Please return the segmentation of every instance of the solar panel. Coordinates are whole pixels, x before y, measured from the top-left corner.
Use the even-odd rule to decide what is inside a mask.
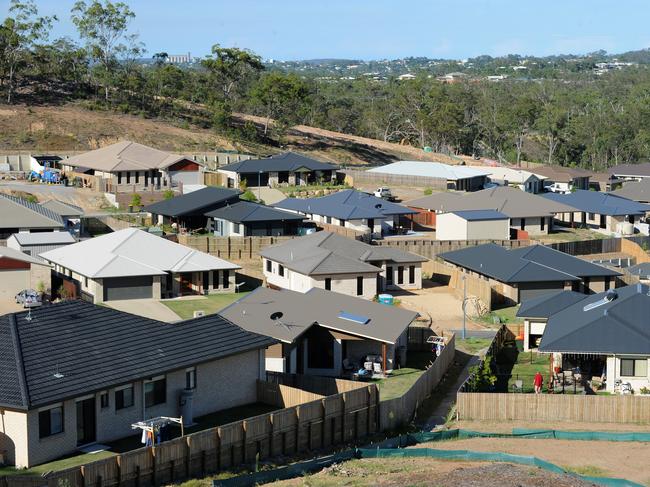
[[[354,322],[360,324],[364,325],[368,323],[370,320],[370,318],[364,316],[358,315],[354,315],[354,314],[343,311],[341,311],[338,316],[338,318]]]

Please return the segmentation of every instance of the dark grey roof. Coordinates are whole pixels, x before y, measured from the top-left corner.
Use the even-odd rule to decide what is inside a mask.
[[[508,219],[508,216],[500,212],[493,210],[468,210],[462,211],[453,211],[452,213],[468,221],[480,221],[497,220],[501,220]]]
[[[640,181],[632,181],[624,183],[623,187],[612,192],[611,194],[639,202],[650,202],[650,179],[644,179]]]
[[[509,250],[494,244],[479,245],[441,254],[442,259],[505,283],[536,282],[578,281],[585,277],[621,275],[617,272],[541,245],[537,245]]]
[[[301,199],[297,198],[288,198],[272,205],[276,207],[298,211],[307,214],[323,215],[345,220],[375,218],[385,218],[389,216],[412,214],[417,213],[416,211],[360,191],[351,189],[341,191],[322,197]]]
[[[265,159],[253,159],[241,161],[223,166],[218,169],[240,173],[276,172],[285,171],[295,171],[302,168],[314,171],[317,170],[337,170],[338,166],[328,163],[321,162],[297,153],[291,152],[278,154]]]
[[[0,214],[3,216],[0,219],[0,228],[60,228],[64,227],[64,223],[60,215],[49,209],[37,203],[33,203],[21,198],[5,194],[0,194]]]
[[[385,261],[400,263],[413,263],[427,261],[424,257],[388,247],[371,245],[335,234],[330,232],[322,231],[264,248],[259,254],[263,257],[278,262],[290,269],[304,275],[315,275],[361,273],[378,273],[382,269],[372,264]]]
[[[609,168],[608,173],[615,176],[620,177],[634,177],[632,176],[646,177],[650,176],[650,162],[644,162],[646,163],[632,164],[622,164]]]
[[[205,188],[166,200],[151,204],[144,208],[148,213],[173,217],[197,215],[202,215],[229,202],[233,203],[238,201],[239,190],[210,186]]]
[[[639,276],[643,279],[650,279],[650,262],[646,262],[644,263],[640,263],[629,267],[625,269],[628,272],[633,275]]]
[[[81,207],[68,203],[57,200],[48,200],[40,205],[47,208],[61,216],[70,217],[80,216],[84,215],[84,211]]]
[[[580,293],[566,290],[564,291],[552,292],[536,298],[527,300],[522,303],[516,315],[517,317],[532,318],[547,318],[563,309],[585,299],[587,295]]]
[[[648,321],[648,310],[650,310],[650,287],[640,284],[636,284],[593,295],[551,316],[548,321],[538,351],[549,352],[604,354],[635,354],[650,355],[650,321]],[[606,299],[607,293],[614,298]]]
[[[32,321],[27,321],[25,312],[0,316],[0,406],[11,408],[28,409],[186,367],[269,346],[276,341],[244,330],[218,315],[210,315],[173,324],[164,323],[80,301],[73,301],[32,309]],[[54,377],[57,372],[64,377]]]
[[[567,194],[551,193],[545,193],[543,197],[556,202],[565,204],[584,212],[606,215],[618,216],[623,215],[641,215],[650,210],[650,206],[618,196],[613,193],[604,193],[595,191],[581,190],[577,190]]]
[[[290,344],[313,325],[319,325],[328,329],[389,343],[395,343],[397,339],[417,316],[417,312],[381,304],[367,300],[317,288],[313,288],[306,293],[285,290],[281,291],[260,287],[252,293],[229,306],[219,313],[226,319],[247,330],[274,338]],[[368,320],[364,323],[342,317],[343,312]],[[282,313],[280,318],[275,320],[270,317],[276,313]]]
[[[244,223],[264,221],[301,221],[305,219],[305,216],[256,203],[245,201],[240,201],[222,207],[205,214],[207,216],[237,223]]]

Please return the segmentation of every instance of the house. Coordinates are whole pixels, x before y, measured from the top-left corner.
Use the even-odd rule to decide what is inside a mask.
[[[49,265],[33,256],[28,255],[18,250],[12,248],[0,246],[0,302],[14,302],[16,294],[23,290],[28,289],[38,290],[42,286],[44,290],[50,289],[51,283],[51,274]]]
[[[275,207],[295,212],[307,216],[311,221],[343,227],[377,236],[394,231],[400,224],[400,217],[415,213],[415,211],[405,207],[357,190],[350,189],[315,198],[287,198],[273,205]]]
[[[303,155],[292,152],[278,154],[265,159],[254,159],[244,160],[223,166],[218,168],[218,173],[222,174],[225,179],[224,185],[230,188],[238,188],[245,181],[247,186],[305,185],[320,182],[328,182],[335,181],[338,166],[328,163],[321,162]]]
[[[585,295],[574,291],[563,290],[545,294],[541,296],[523,301],[516,314],[517,317],[524,319],[524,338],[523,345],[524,351],[536,350],[543,334],[549,317],[554,314],[576,303],[585,299]]]
[[[292,290],[304,293],[313,288],[319,288],[368,299],[372,299],[381,292],[422,288],[421,264],[428,259],[420,256],[395,249],[390,247],[370,245],[329,232],[321,231],[264,248],[260,253],[262,257],[264,275],[269,287]]]
[[[568,289],[587,294],[606,290],[615,287],[615,276],[621,276],[619,272],[597,265],[542,245],[538,245],[509,249],[493,244],[486,244],[444,253],[438,256],[447,263],[465,272],[488,281],[498,297],[510,304],[515,304],[556,291]]]
[[[42,253],[78,242],[68,231],[57,231],[55,232],[19,233],[11,235],[7,240],[7,247],[20,251],[27,255],[33,256],[45,263],[39,256]]]
[[[617,381],[630,384],[633,393],[640,393],[642,388],[650,388],[650,379],[648,363],[650,359],[650,335],[648,331],[648,311],[650,307],[650,287],[642,284],[635,284],[589,296],[582,300],[557,312],[549,317],[539,347],[539,352],[552,354],[552,366],[567,370],[579,367],[583,379],[605,378],[606,390],[611,393],[620,392]]]
[[[260,288],[221,311],[221,316],[247,331],[271,337],[279,341],[266,350],[266,369],[271,371],[335,377],[350,376],[362,368],[367,361],[379,364],[382,373],[393,370],[398,363],[404,365],[406,360],[409,324],[419,316],[416,312],[373,302],[347,295],[315,288],[304,294],[293,291]]]
[[[409,176],[415,178],[421,178],[422,185],[439,183],[435,186],[440,186],[446,189],[453,189],[461,191],[475,191],[483,188],[487,180],[488,173],[482,168],[481,169],[459,165],[450,165],[437,162],[409,161],[400,161],[374,168],[367,171],[369,174],[386,176],[386,183],[390,184],[394,183],[395,176],[400,177]]]
[[[198,190],[145,206],[144,210],[152,215],[152,222],[161,225],[177,224],[181,229],[192,230],[208,228],[208,218],[205,214],[220,207],[238,202],[240,190],[209,186]]]
[[[212,230],[215,236],[294,236],[299,234],[306,217],[295,213],[278,209],[253,202],[239,201],[209,212],[205,214],[210,220],[209,226]]]
[[[235,288],[235,271],[241,267],[224,260],[134,228],[129,228],[42,253],[40,256],[52,265],[56,280],[74,284],[72,289],[83,298],[95,303],[114,300],[174,297],[191,294],[210,294],[218,292],[233,292]]]
[[[592,228],[604,230],[608,232],[629,234],[633,232],[633,225],[626,229],[623,224],[633,224],[645,216],[650,209],[650,205],[640,203],[618,196],[614,193],[604,193],[593,191],[577,190],[567,194],[551,193],[543,194],[544,198],[575,208],[578,211],[558,213],[555,219],[571,225],[580,224]]]
[[[548,186],[557,183],[567,191],[574,190],[588,190],[590,185],[590,180],[592,172],[587,170],[573,167],[553,166],[538,166],[534,168],[535,173],[546,178],[543,185]]]
[[[647,284],[650,279],[650,262],[643,262],[626,268],[625,269],[626,272],[634,276],[638,276],[641,281]]]
[[[620,188],[610,193],[613,195],[631,200],[641,203],[650,203],[650,179],[644,179],[640,181],[633,181],[627,182]]]
[[[472,193],[445,192],[437,193],[407,202],[407,206],[418,211],[417,219],[437,228],[437,217],[441,214],[455,211],[478,210],[494,210],[504,214],[510,219],[510,227],[515,231],[527,232],[522,236],[549,234],[553,228],[553,218],[556,213],[574,211],[572,207],[532,194],[509,187],[495,187]]]
[[[135,192],[165,190],[171,188],[180,187],[184,184],[203,184],[203,165],[188,157],[176,155],[137,143],[129,141],[122,141],[114,144],[65,159],[62,163],[66,172],[71,172],[70,177],[77,175],[91,175],[102,179],[105,185],[105,192],[112,193],[131,193]]]
[[[510,237],[510,228],[508,216],[500,212],[493,210],[464,210],[445,213],[438,215],[436,221],[436,240],[508,240]]]
[[[31,202],[21,198],[5,194],[0,193],[0,239],[6,239],[14,233],[46,232],[64,230],[65,224],[61,216],[53,211],[37,203]]]
[[[529,193],[535,194],[543,192],[544,182],[547,178],[543,176],[524,170],[499,166],[498,167],[482,166],[478,166],[478,168],[488,173],[489,182],[503,186],[511,186]]]
[[[81,207],[68,203],[53,199],[39,204],[44,207],[60,215],[63,220],[66,229],[74,233],[78,236],[81,231],[82,218],[84,215],[84,211]]]
[[[632,164],[621,164],[609,168],[608,173],[613,177],[624,180],[633,181],[641,181],[650,178],[650,162],[644,162],[646,163]]]
[[[134,435],[132,424],[148,418],[181,416],[188,423],[207,414],[256,402],[256,381],[265,378],[265,349],[275,343],[273,339],[246,331],[215,314],[172,324],[164,323],[77,300],[34,309],[29,316],[24,312],[0,316],[0,371],[0,450],[4,451],[8,462],[19,467],[29,467],[74,453],[83,445],[113,441]],[[180,396],[191,397],[191,409],[181,411]]]

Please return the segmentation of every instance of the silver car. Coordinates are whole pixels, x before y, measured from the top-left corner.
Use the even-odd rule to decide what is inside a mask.
[[[15,297],[16,303],[23,304],[23,308],[37,307],[42,305],[42,301],[41,298],[37,292],[31,289],[27,289],[19,292]]]

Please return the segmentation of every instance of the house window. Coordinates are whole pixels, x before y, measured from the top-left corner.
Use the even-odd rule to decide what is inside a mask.
[[[238,223],[233,223],[233,233],[238,234],[240,233],[240,224]]]
[[[138,184],[139,182],[139,171],[135,171],[134,176],[135,174],[135,183]]]
[[[63,413],[63,405],[58,405],[39,412],[39,438],[44,438],[64,432]]]
[[[525,225],[526,221],[525,218],[521,218],[520,221],[520,228],[522,231],[525,230]]]
[[[85,275],[84,277],[84,285],[87,289],[88,287],[88,279]]]
[[[144,187],[148,187],[148,182],[149,174],[146,170],[144,173]]]
[[[589,213],[589,220],[595,220],[595,214],[593,213]]]
[[[545,225],[546,219],[545,217],[541,217],[540,220],[540,230],[543,231],[545,230]]]
[[[230,283],[229,282],[229,270],[227,269],[225,270],[223,270],[223,288],[225,289],[229,288]]]
[[[196,369],[197,368],[194,367],[186,369],[186,389],[195,389],[196,387]]]
[[[387,266],[386,269],[386,284],[389,285],[393,285],[393,267],[391,266]]]
[[[415,284],[415,266],[409,266],[409,284]]]
[[[23,250],[23,252],[27,255],[31,256],[32,254],[31,250]]]
[[[363,295],[363,276],[358,276],[357,279],[357,284],[356,295],[359,296]]]
[[[404,267],[402,266],[398,266],[398,284],[401,285],[404,283]]]
[[[109,407],[109,395],[107,391],[100,393],[100,406],[103,410],[104,409]]]
[[[266,262],[266,268],[267,272],[271,273],[272,271],[272,261],[268,260]]]
[[[325,278],[325,290],[331,291],[331,278]]]
[[[123,172],[119,171],[117,173],[117,183],[120,184],[122,183],[122,173]]]
[[[341,220],[343,219],[339,220],[339,224],[341,227],[345,227],[345,224],[346,220]]]
[[[331,224],[332,223],[332,219],[331,216],[326,216],[326,222],[327,224]]]
[[[160,404],[164,404],[166,401],[166,380],[165,376],[161,376],[144,382],[144,387],[145,407],[151,407]]]
[[[213,270],[213,287],[214,289],[218,289],[219,287],[219,271],[215,270],[214,272]]]
[[[279,276],[284,277],[284,266],[280,265],[278,265],[278,272]]]
[[[119,410],[131,407],[134,405],[134,394],[133,387],[134,386],[130,385],[123,388],[119,389],[115,391],[115,409]]]
[[[620,376],[625,377],[647,377],[647,359],[620,359]]]
[[[129,184],[130,184],[130,171],[126,171],[126,183]]]

